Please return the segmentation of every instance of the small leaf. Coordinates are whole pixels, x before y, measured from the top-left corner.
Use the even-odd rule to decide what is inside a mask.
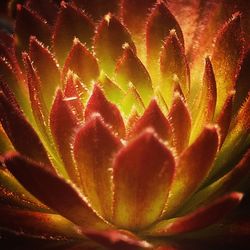
[[[172,129],[173,144],[177,154],[179,154],[188,146],[191,129],[191,117],[188,109],[187,106],[183,100],[183,99],[177,92],[176,94],[171,107],[168,116],[168,120]]]
[[[160,56],[160,60],[161,82],[161,89],[164,96],[166,100],[172,99],[174,86],[173,83],[174,78],[178,78],[181,88],[185,96],[188,94],[190,86],[190,76],[189,67],[186,58],[183,45],[177,36],[176,32],[172,29],[164,42],[163,48],[162,48]]]
[[[104,123],[100,116],[94,115],[83,125],[77,133],[74,144],[74,156],[79,174],[80,174],[81,183],[83,191],[93,207],[106,218],[111,218],[113,197],[112,182],[112,164],[114,155],[122,145],[118,138],[114,136],[109,128]]]
[[[118,84],[126,93],[129,88],[129,83],[131,82],[134,86],[140,95],[143,101],[146,106],[148,105],[151,99],[153,94],[152,83],[150,76],[147,70],[139,59],[134,53],[130,47],[126,44],[123,47],[124,51],[122,56],[119,60],[116,65],[115,73],[115,77]]]
[[[146,227],[159,218],[164,207],[172,180],[174,173],[175,165],[175,161],[171,151],[166,148],[154,135],[152,131],[146,131],[120,150],[115,159],[114,164],[114,216],[113,220],[115,224],[123,228],[134,229],[140,229]]]
[[[87,104],[85,112],[85,118],[88,120],[95,113],[99,113],[104,120],[108,125],[112,126],[113,129],[119,136],[124,137],[126,132],[124,122],[119,110],[116,106],[108,101],[101,90],[97,85],[95,85],[91,96]]]
[[[90,86],[92,82],[98,78],[99,74],[99,68],[97,62],[97,61],[93,55],[87,49],[76,37],[73,42],[73,45],[66,59],[62,73],[64,79],[68,70],[71,70],[79,76],[81,80],[86,86]]]
[[[169,10],[164,2],[165,1],[159,1],[156,5],[152,10],[147,22],[146,29],[146,37],[147,59],[147,64],[150,69],[151,73],[153,76],[157,74],[156,70],[152,67],[159,67],[158,63],[161,47],[162,49],[163,42],[169,34],[172,29],[176,30],[177,35],[180,40],[180,42],[184,47],[184,41],[182,32],[180,27],[178,23],[175,18]],[[153,79],[154,81],[154,76]]]
[[[64,62],[69,51],[72,46],[74,38],[77,37],[82,43],[86,43],[87,48],[91,48],[91,41],[94,34],[94,24],[92,20],[84,13],[84,11],[79,8],[74,7],[74,6],[63,1],[61,4],[61,8],[57,18],[53,35],[53,48],[57,58],[60,66],[63,66]]]
[[[110,14],[107,14],[103,19],[98,26],[94,39],[94,49],[97,57],[99,60],[100,69],[101,67],[109,77],[114,73],[116,62],[122,55],[123,51],[122,44],[128,43],[132,50],[135,52],[135,46],[132,40],[128,31],[117,18]]]
[[[136,136],[144,131],[145,129],[149,128],[153,128],[153,129],[162,140],[166,140],[171,143],[172,135],[172,131],[169,122],[166,118],[157,104],[156,100],[152,100],[142,116],[141,116],[135,124],[130,135],[131,137]]]

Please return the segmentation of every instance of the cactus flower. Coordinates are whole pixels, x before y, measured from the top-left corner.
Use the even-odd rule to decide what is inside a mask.
[[[183,1],[145,0],[101,0],[43,1],[27,0],[17,4],[9,0],[9,8],[15,6],[14,33],[0,31],[0,151],[1,155],[0,178],[0,233],[3,240],[7,233],[27,240],[38,239],[42,242],[49,240],[78,249],[189,249],[187,241],[205,239],[226,241],[226,238],[243,239],[245,248],[250,235],[249,193],[250,189],[250,73],[250,5],[248,1],[236,0]]]

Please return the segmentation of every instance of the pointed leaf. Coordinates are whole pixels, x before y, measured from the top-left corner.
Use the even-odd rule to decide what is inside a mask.
[[[54,22],[57,14],[58,9],[56,5],[53,1],[49,0],[38,1],[36,0],[28,0],[26,4],[27,7],[36,12],[42,17],[46,19],[49,23],[51,26]]]
[[[204,127],[206,125],[211,122],[212,122],[214,115],[216,104],[217,98],[217,94],[216,83],[215,79],[212,65],[209,58],[207,56],[205,63],[205,67],[204,71],[202,87],[200,96],[198,101],[197,102],[196,107],[198,107],[199,108],[195,115],[194,122],[192,127],[191,142],[195,140],[195,139],[200,133]]]
[[[127,30],[118,19],[110,14],[107,14],[103,19],[98,26],[94,39],[94,48],[96,55],[99,60],[99,65],[105,72],[108,76],[112,75],[115,69],[116,62],[122,55],[123,51],[122,46],[127,42],[134,52],[136,50],[135,46],[132,40],[128,31]]]
[[[171,194],[167,202],[166,213],[168,215],[170,215],[176,211],[197,189],[201,184],[207,176],[209,172],[217,152],[219,141],[218,136],[217,127],[213,126],[208,126],[210,127],[205,127],[199,137],[179,156],[177,163],[175,176],[170,190]]]
[[[1,228],[4,228],[15,232],[22,235],[24,234],[26,235],[40,237],[67,237],[79,238],[82,237],[78,234],[74,224],[60,216],[61,215],[54,214],[35,212],[20,209],[1,206],[0,211],[1,214],[5,214],[0,219]]]
[[[123,228],[136,229],[144,228],[159,218],[164,207],[168,194],[169,188],[171,184],[174,173],[175,165],[175,161],[172,154],[154,135],[152,131],[146,131],[122,149],[117,155],[114,162],[114,218],[113,220],[115,224]]]
[[[81,42],[76,38],[75,38],[73,42],[73,45],[67,57],[64,65],[62,74],[64,79],[69,69],[71,70],[79,76],[81,80],[86,86],[90,86],[91,83],[98,78],[99,74],[99,68],[97,62],[95,58]]]
[[[85,90],[86,89],[83,90],[84,87],[82,86],[79,78],[73,72],[69,71],[66,77],[65,83],[64,94],[65,98],[73,113],[79,122],[82,122],[84,118],[84,106],[81,100],[81,96],[79,95],[83,95]]]
[[[235,190],[239,190],[239,188],[240,184],[244,182],[248,177],[250,173],[249,160],[250,162],[250,151],[248,150],[236,166],[221,178],[214,182],[210,185],[202,189],[194,195],[181,212],[181,214],[188,212],[201,205],[202,204],[208,204],[210,201],[215,199],[228,192],[234,191]]]
[[[232,124],[232,127],[224,142],[219,154],[216,159],[211,173],[210,174],[209,181],[214,181],[214,179],[217,179],[222,176],[227,172],[233,167],[235,162],[239,157],[240,155],[244,153],[248,146],[247,141],[247,136],[249,135],[250,115],[249,116],[250,108],[250,95],[242,106],[234,120],[234,124]]]
[[[49,26],[46,22],[45,20],[44,20],[34,12],[33,12],[28,8],[24,6],[18,5],[17,14],[16,24],[15,29],[15,45],[17,48],[19,52],[28,51],[29,47],[29,44],[30,36],[35,36],[38,40],[42,42],[46,45],[50,45],[50,38],[51,32]]]
[[[80,176],[83,191],[92,205],[99,213],[104,215],[104,217],[110,219],[112,211],[112,199],[113,201],[112,192],[113,194],[112,185],[112,164],[114,155],[122,145],[118,138],[113,135],[108,127],[105,125],[100,116],[94,115],[89,120],[77,133],[74,144],[74,156]]]
[[[78,127],[78,123],[77,119],[74,115],[67,102],[64,98],[62,91],[58,90],[50,112],[50,128],[58,151],[63,161],[68,174],[71,179],[76,185],[80,186],[79,178],[78,174],[77,169],[73,160],[72,155],[73,136],[74,136],[76,128]]]
[[[235,88],[236,92],[234,102],[234,113],[238,111],[245,100],[250,90],[250,85],[249,81],[250,81],[249,77],[250,65],[250,46],[247,51],[246,51],[244,55],[238,71],[236,75],[236,84]]]
[[[95,113],[99,113],[107,124],[111,125],[113,129],[119,136],[124,137],[125,135],[125,126],[123,120],[123,119],[118,108],[113,104],[108,101],[101,90],[97,85],[95,85],[91,96],[88,102],[86,107],[85,114],[86,119],[88,119]]]
[[[119,85],[125,92],[128,90],[130,81],[132,83],[140,95],[145,105],[149,105],[148,104],[151,99],[153,94],[152,83],[150,76],[148,72],[142,63],[132,50],[126,43],[123,47],[124,51],[122,56],[117,63],[115,71],[116,75],[115,76],[116,80]]]
[[[180,27],[174,16],[171,13],[164,2],[165,1],[159,1],[156,5],[152,10],[147,22],[146,29],[146,37],[147,59],[147,65],[151,68],[150,72],[154,75],[156,74],[156,70],[150,67],[159,67],[158,64],[160,52],[162,46],[165,39],[169,34],[170,30],[175,29],[178,37],[180,39],[180,43],[184,46],[184,41],[182,32]]]
[[[62,178],[57,176],[51,172],[43,169],[46,168],[42,165],[27,159],[17,154],[13,154],[8,156],[5,160],[5,164],[9,170],[25,188],[47,206],[56,211],[69,220],[78,225],[83,226],[89,228],[104,228],[109,227],[91,208],[84,197],[71,185]]]
[[[84,11],[79,8],[77,8],[70,4],[68,4],[63,1],[61,4],[61,8],[57,18],[53,35],[53,48],[57,59],[60,65],[63,66],[64,62],[69,51],[72,46],[74,37],[77,37],[82,43],[86,43],[86,45],[89,49],[91,46],[91,40],[94,34],[94,24],[92,20],[84,13]]]
[[[202,229],[216,223],[221,220],[237,206],[241,201],[243,197],[242,193],[233,192],[224,196],[207,206],[202,207],[190,214],[185,215],[185,216],[166,221],[163,221],[155,225],[149,232],[150,235],[159,236],[176,235],[174,234],[186,233]]]
[[[119,0],[90,0],[92,1],[86,0],[73,0],[74,3],[78,6],[83,9],[89,14],[96,20],[100,19],[105,15],[108,13],[112,13],[114,14],[118,12],[119,8]]]
[[[140,115],[144,112],[145,108],[145,106],[139,94],[133,85],[130,82],[129,87],[129,88],[127,92],[122,100],[121,105],[121,109],[125,114],[126,116],[130,115],[134,108]]]
[[[173,92],[174,85],[173,84],[173,79],[177,76],[179,80],[181,88],[185,96],[186,96],[189,91],[190,85],[190,76],[189,67],[186,58],[183,45],[180,41],[175,31],[171,30],[164,43],[163,49],[161,50],[160,59],[161,83],[161,88],[164,95],[165,99],[171,99]]]
[[[143,34],[144,33],[145,25],[143,21],[142,23],[142,20],[146,20],[148,15],[149,15],[150,10],[157,1],[158,0],[125,0],[121,1],[121,13],[122,19],[127,28],[132,32],[133,36],[138,36]],[[135,16],[134,12],[135,13],[137,14]],[[137,10],[140,9],[140,11]]]
[[[30,124],[27,121],[24,117],[22,113],[13,106],[3,93],[0,93],[0,117],[2,125],[5,131],[12,143],[16,150],[26,156],[39,162],[42,162],[46,164],[50,167],[50,162],[47,154],[45,149],[40,140],[37,134]]]
[[[170,125],[168,121],[162,112],[157,103],[156,100],[152,100],[148,107],[147,108],[144,113],[136,123],[130,135],[131,137],[139,134],[149,127],[153,128],[153,129],[158,135],[162,140],[166,140],[170,142],[171,144],[172,135],[172,131]]]
[[[142,249],[149,248],[153,247],[149,243],[140,239],[135,235],[130,232],[123,230],[108,230],[104,231],[90,231],[84,232],[84,235],[88,237],[90,239],[95,241],[99,243],[103,246],[105,246],[109,249],[113,249],[114,250],[118,249],[129,250],[137,250]]]
[[[103,73],[102,73],[98,80],[99,85],[100,85],[108,99],[112,102],[115,103],[120,103],[122,99],[123,99],[125,94],[122,90],[116,83],[112,81]]]
[[[187,146],[189,142],[189,140],[191,129],[191,117],[188,109],[187,106],[180,95],[176,93],[171,107],[168,115],[168,119],[171,127],[172,127],[173,137],[173,144],[176,150],[177,154],[180,154]]]
[[[222,28],[219,32],[214,46],[212,58],[212,63],[214,68],[215,76],[218,88],[217,87],[218,96],[216,112],[220,111],[224,103],[229,92],[234,89],[235,81],[235,74],[243,52],[243,42],[241,26],[241,18],[239,13],[236,13]]]
[[[217,123],[220,129],[220,147],[222,146],[224,142],[229,131],[230,124],[231,124],[233,108],[233,101],[236,99],[233,99],[235,94],[235,92],[231,92],[233,93],[229,94],[220,113],[219,112],[218,116],[216,120],[216,125]]]
[[[60,85],[60,72],[56,61],[54,57],[48,49],[40,42],[34,37],[30,38],[29,52],[30,58],[33,63],[33,67],[35,68],[38,76],[39,76],[41,83],[41,93],[48,107],[50,107],[54,97],[56,88]]]

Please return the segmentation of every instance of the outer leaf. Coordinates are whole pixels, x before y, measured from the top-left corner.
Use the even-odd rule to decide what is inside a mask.
[[[176,234],[185,233],[202,229],[219,221],[234,208],[239,204],[243,197],[242,193],[233,192],[215,201],[211,204],[198,209],[192,213],[186,215],[182,217],[171,219],[173,220],[163,221],[152,227],[151,230],[149,228],[149,235],[160,236],[174,235]]]
[[[80,9],[73,6],[73,5],[62,2],[60,12],[57,17],[57,18],[53,35],[53,46],[57,59],[61,66],[63,65],[69,50],[72,46],[74,37],[77,37],[82,43],[86,43],[86,46],[90,48],[91,46],[91,40],[94,34],[94,24],[92,20]]]
[[[237,112],[240,108],[241,106],[244,102],[250,90],[249,76],[250,66],[250,46],[247,51],[246,51],[244,55],[238,71],[237,74],[236,79],[236,83],[235,90],[236,90],[234,102],[234,112]]]
[[[24,6],[18,5],[17,14],[16,24],[15,29],[15,44],[19,52],[28,51],[29,47],[29,44],[30,36],[35,36],[38,40],[42,42],[46,45],[50,45],[50,38],[51,32],[49,27],[47,23],[40,17],[34,12],[33,12],[26,7]]]
[[[217,87],[218,96],[216,112],[220,111],[224,103],[229,92],[234,89],[235,81],[235,76],[238,64],[241,58],[241,54],[243,53],[243,48],[242,33],[239,13],[236,13],[229,22],[224,25],[220,31],[216,39],[215,45],[213,50],[212,63],[214,68],[215,76],[218,88]]]
[[[72,185],[56,175],[49,171],[44,170],[45,167],[42,165],[29,160],[17,154],[13,154],[8,156],[5,160],[6,165],[9,170],[25,188],[42,202],[52,209],[58,212],[63,216],[71,221],[76,224],[88,228],[105,228],[109,227],[90,207],[86,200]],[[29,175],[25,174],[29,172]]]
[[[66,59],[62,73],[64,78],[69,69],[71,70],[79,76],[82,81],[86,86],[90,86],[91,83],[98,78],[99,74],[99,68],[97,62],[95,58],[80,41],[76,38],[75,37],[73,44],[73,45]]]
[[[88,119],[95,113],[99,113],[103,118],[105,122],[106,123],[112,126],[113,130],[118,133],[121,137],[125,137],[125,126],[122,117],[118,108],[107,100],[104,95],[100,88],[96,85],[95,85],[91,96],[86,107],[85,114],[85,118]]]
[[[115,69],[116,76],[116,80],[120,87],[125,91],[127,91],[129,87],[129,83],[131,82],[134,86],[140,95],[145,105],[148,105],[152,97],[153,93],[152,86],[152,82],[150,76],[148,72],[142,63],[129,46],[125,45],[124,44],[124,49],[122,57],[121,57],[116,66],[116,71]]]
[[[200,133],[204,127],[206,125],[211,122],[212,122],[214,115],[216,105],[217,97],[216,81],[215,80],[213,68],[209,58],[207,56],[205,63],[205,67],[204,71],[202,87],[200,96],[195,108],[197,114],[194,114],[194,122],[192,128],[191,141],[193,141]]]
[[[78,132],[75,139],[74,148],[74,156],[80,176],[82,188],[84,193],[94,208],[107,218],[111,218],[113,194],[112,185],[112,164],[114,155],[122,145],[118,138],[115,137],[99,116],[92,116],[89,120]]]
[[[100,19],[105,15],[109,13],[113,13],[114,14],[118,12],[119,8],[119,0],[90,0],[92,1],[86,0],[73,0],[73,1],[75,4],[83,9],[89,14],[96,20]]]
[[[208,126],[210,127],[205,127],[199,137],[179,156],[177,163],[175,176],[170,190],[171,194],[167,202],[166,211],[167,216],[171,215],[178,210],[179,207],[189,198],[191,194],[195,192],[207,176],[209,172],[217,152],[219,142],[217,128],[214,126]]]
[[[39,162],[47,164],[50,168],[51,164],[45,149],[40,140],[37,134],[32,127],[27,121],[24,117],[22,113],[13,106],[3,93],[0,93],[0,117],[2,125],[5,131],[12,143],[16,150],[17,150],[24,155],[29,157]],[[22,131],[22,133],[19,132]]]
[[[31,236],[32,235],[38,237],[52,237],[81,238],[81,235],[79,235],[74,224],[60,216],[61,215],[36,212],[35,212],[13,208],[1,206],[0,211],[5,216],[1,216],[0,221],[1,227],[15,232],[22,235],[27,235]]]
[[[41,93],[48,107],[50,107],[54,97],[56,89],[56,87],[60,85],[60,72],[56,61],[54,57],[48,49],[44,47],[44,45],[39,42],[35,37],[31,37],[30,42],[30,58],[33,63],[33,66],[36,70],[41,82]]]
[[[146,248],[150,248],[152,247],[149,243],[138,238],[133,234],[127,231],[121,230],[107,230],[102,232],[98,231],[91,231],[85,232],[85,235],[89,238],[99,243],[104,246],[105,246],[109,249],[113,249],[114,250],[118,249],[129,250],[137,250]]]
[[[146,131],[131,142],[118,153],[115,159],[114,164],[114,216],[113,220],[115,224],[122,228],[137,229],[144,228],[159,218],[162,211],[168,195],[169,188],[171,184],[174,172],[175,164],[174,158],[172,154],[154,135],[152,131]]]
[[[76,167],[72,157],[72,152],[73,138],[76,129],[78,125],[77,117],[75,116],[63,95],[62,91],[58,90],[50,112],[50,127],[52,135],[53,135],[56,146],[59,152],[69,176],[74,183],[80,186],[79,174]]]
[[[98,26],[96,32],[94,39],[94,47],[96,55],[99,60],[99,65],[105,72],[108,76],[112,75],[115,69],[116,62],[121,56],[123,52],[122,46],[127,42],[134,52],[136,50],[133,42],[127,29],[122,25],[118,19],[110,14],[107,14],[103,19]]]

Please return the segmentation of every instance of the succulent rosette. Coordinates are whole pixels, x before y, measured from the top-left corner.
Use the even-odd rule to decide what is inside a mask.
[[[182,249],[180,245],[167,243],[179,239],[220,239],[226,236],[246,239],[250,237],[250,214],[247,206],[250,171],[249,131],[250,125],[250,51],[248,46],[250,39],[250,5],[249,1],[231,0],[210,1],[102,0],[42,1],[28,0],[16,5],[15,27],[13,34],[0,31],[0,118],[1,122],[0,139],[1,162],[0,173],[0,230],[23,237],[55,240],[59,242],[77,242],[79,249]],[[8,7],[14,6],[13,0]]]

